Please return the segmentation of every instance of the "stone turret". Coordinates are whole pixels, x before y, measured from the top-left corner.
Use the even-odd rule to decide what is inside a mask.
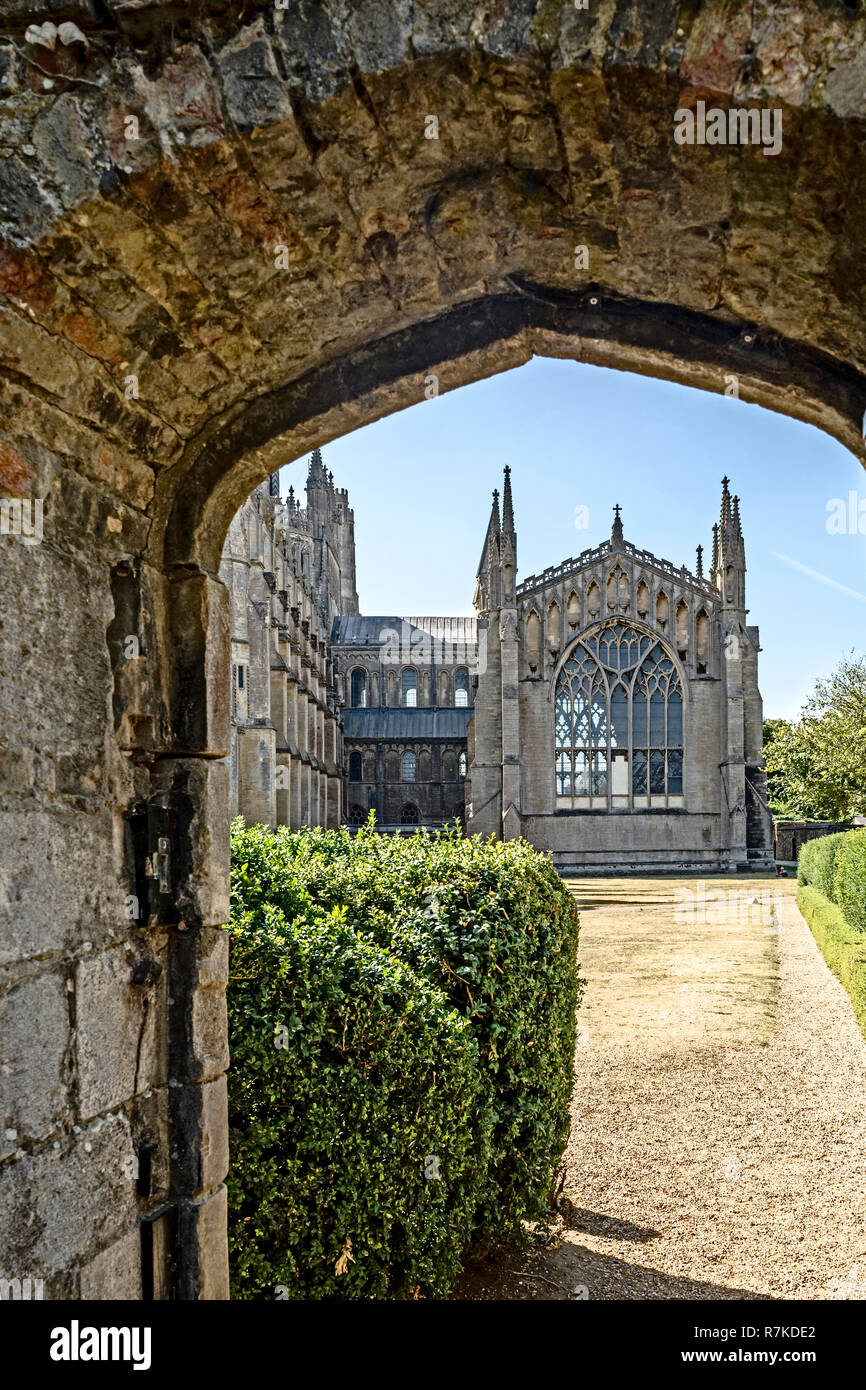
[[[766,862],[770,851],[772,830],[766,799],[766,785],[762,752],[762,702],[758,686],[759,633],[756,626],[748,626],[745,602],[746,561],[738,497],[730,494],[728,477],[723,478],[719,523],[713,528],[713,566],[711,578],[721,600],[722,677],[725,683],[725,713],[720,763],[722,782],[722,804],[729,818],[730,868],[745,868],[750,861]]]
[[[735,615],[744,623],[746,610],[745,605],[745,552],[739,512],[739,497],[731,497],[729,490],[729,481],[726,476],[722,481],[722,494],[719,524],[714,528],[713,583],[722,597],[724,609]]]
[[[501,522],[498,491],[494,491],[492,507],[478,569],[475,598],[478,619],[479,673],[472,744],[474,752],[467,805],[467,820],[470,833],[494,834],[506,840],[521,834],[520,791],[521,778],[518,686],[519,670],[519,644],[516,599],[517,539],[513,510],[510,469],[505,467]]]

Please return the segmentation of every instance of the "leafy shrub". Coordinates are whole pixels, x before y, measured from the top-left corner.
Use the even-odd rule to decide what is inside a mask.
[[[834,892],[836,856],[843,840],[846,832],[818,836],[801,846],[798,859],[798,879],[800,883],[812,886],[832,901]]]
[[[441,993],[347,924],[339,908],[327,914],[308,902],[292,918],[265,902],[233,916],[229,1017],[232,1053],[229,1088],[232,1158],[229,1185],[233,1294],[241,1298],[401,1297],[447,1292],[456,1278],[470,1231],[487,1154],[476,1046],[466,1023],[450,1008]],[[243,879],[246,868],[242,855],[234,871]]]
[[[471,1137],[477,1185],[472,1226],[473,1242],[522,1237],[521,1221],[540,1217],[546,1211],[556,1168],[567,1137],[577,1003],[580,991],[576,962],[577,912],[572,898],[549,862],[520,840],[504,844],[464,839],[456,832],[440,836],[384,837],[366,829],[354,836],[345,831],[270,832],[260,827],[247,830],[237,821],[234,831],[234,920],[276,910],[289,922],[312,907],[324,914],[338,913],[343,927],[407,969],[460,1017],[474,1046],[479,1088]],[[234,1027],[246,1028],[233,1004]]]
[[[866,932],[866,831],[854,830],[825,836],[810,841],[801,848],[798,864],[798,878],[801,884],[811,886],[840,907],[850,926]]]
[[[814,888],[805,885],[798,888],[797,904],[810,927],[828,966],[840,981],[851,999],[861,1029],[866,1036],[866,936],[848,923],[839,907]]]
[[[835,856],[835,872],[832,899],[840,908],[849,924],[860,931],[866,931],[866,833],[862,829],[844,833]]]

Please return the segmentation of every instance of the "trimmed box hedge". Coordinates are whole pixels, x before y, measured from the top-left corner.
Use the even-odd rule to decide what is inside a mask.
[[[290,1297],[441,1295],[452,1285],[464,1250],[494,1240],[522,1238],[523,1222],[545,1215],[567,1135],[579,982],[577,967],[577,909],[550,862],[521,840],[503,844],[449,834],[384,837],[373,832],[271,830],[233,825],[232,959],[229,1000],[232,1059],[229,1082],[233,1153],[230,1187],[234,1281],[240,1297],[274,1296],[270,1286],[287,1285]],[[384,1153],[376,1135],[394,1109],[396,1144]],[[352,1243],[351,1276],[334,1273],[348,1235]],[[274,1048],[274,1029],[289,1026],[292,1044],[281,1052]],[[422,1175],[429,1157],[438,1156],[439,1180]],[[409,1114],[425,1117],[423,1138],[412,1131]],[[451,1062],[433,1070],[431,1058],[444,1047]],[[368,1110],[352,1102],[373,1084]],[[345,1048],[335,1053],[332,1041],[348,1026]]]
[[[801,885],[811,886],[840,908],[848,924],[856,930],[866,932],[866,830],[852,830],[821,837],[808,842],[801,848],[798,864],[798,878]]]
[[[833,900],[840,908],[849,924],[860,932],[866,932],[866,831],[859,830],[845,833],[835,856],[835,870]]]
[[[807,885],[800,885],[797,894],[797,904],[812,932],[827,964],[840,981],[851,999],[860,1028],[866,1037],[866,935],[849,924],[839,907],[818,890]]]
[[[846,832],[838,832],[813,838],[801,846],[798,858],[798,880],[815,888],[832,902],[835,877],[836,856],[840,848]]]

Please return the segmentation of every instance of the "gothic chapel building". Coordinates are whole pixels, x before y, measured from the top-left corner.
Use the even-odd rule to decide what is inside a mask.
[[[708,577],[699,545],[694,572],[668,563],[626,541],[618,505],[609,540],[518,584],[516,535],[509,469],[501,502],[495,494],[475,586],[476,617],[361,616],[355,582],[354,514],[315,450],[310,461],[305,508],[291,494],[281,503],[277,474],[252,494],[231,525],[220,572],[232,595],[232,813],[274,825],[359,825],[372,810],[380,827],[392,831],[460,819],[469,833],[526,838],[565,872],[725,871],[770,865],[772,837],[762,762],[762,705],[758,685],[758,628],[746,623],[744,545],[737,499],[724,482]]]
[[[744,545],[738,502],[723,479],[720,521],[714,528],[711,574],[705,578],[700,545],[695,570],[677,567],[626,541],[618,505],[609,540],[559,565],[517,583],[517,543],[509,473],[506,468],[501,519],[496,492],[477,576],[475,603],[478,618],[479,678],[470,738],[470,785],[467,822],[470,833],[522,836],[550,854],[558,868],[581,872],[675,870],[721,871],[766,867],[772,862],[771,829],[762,764],[762,704],[758,686],[758,629],[746,622]]]

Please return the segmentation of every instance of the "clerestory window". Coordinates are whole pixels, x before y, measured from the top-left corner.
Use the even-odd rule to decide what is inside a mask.
[[[356,667],[351,674],[351,707],[356,708],[364,708],[367,704],[367,672],[361,668]]]
[[[657,639],[622,624],[611,624],[575,643],[557,678],[555,697],[555,786],[557,808],[634,809],[683,804],[683,692],[677,669],[665,645]]]
[[[406,667],[401,673],[401,702],[404,707],[415,707],[417,703],[417,672],[412,668]]]

